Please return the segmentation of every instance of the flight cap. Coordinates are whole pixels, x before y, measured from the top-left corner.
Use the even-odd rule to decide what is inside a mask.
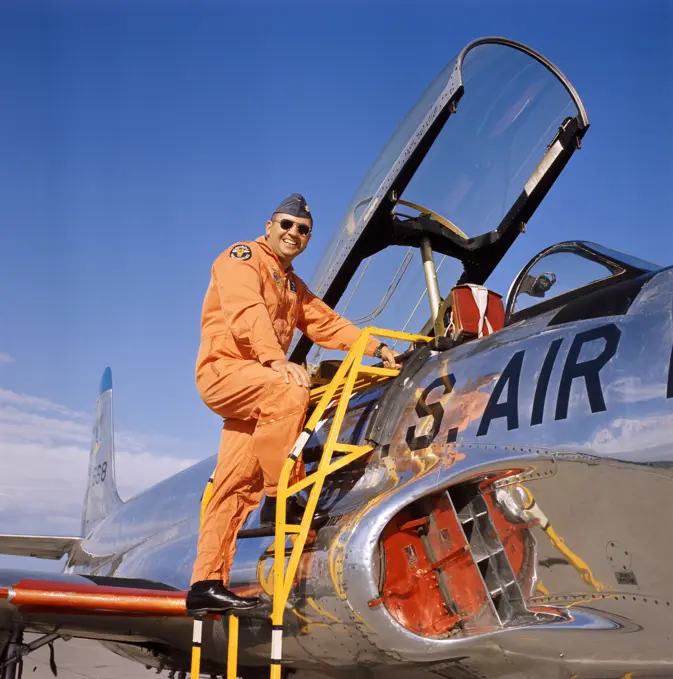
[[[276,208],[273,214],[282,213],[296,217],[313,219],[311,212],[303,196],[298,193],[293,193],[285,198]]]

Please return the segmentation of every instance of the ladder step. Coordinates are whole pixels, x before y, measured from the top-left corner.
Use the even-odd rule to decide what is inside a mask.
[[[360,445],[342,444],[338,443],[333,446],[333,452],[352,453],[362,452],[363,453],[371,451],[374,448],[370,445]]]
[[[240,530],[237,535],[237,539],[243,539],[263,537],[275,537],[275,527],[266,527],[264,528],[256,528]]]
[[[239,539],[247,539],[263,537],[275,537],[276,531],[275,526],[270,527],[245,529],[239,531],[237,537]],[[285,532],[294,534],[300,532],[300,526],[292,525],[286,525],[286,529]]]
[[[399,375],[400,371],[399,369],[392,369],[380,367],[364,366],[358,367],[358,372],[361,373],[374,375],[381,376],[388,376],[393,377]]]
[[[356,392],[365,387],[374,385],[384,381],[389,377],[393,377],[398,375],[400,371],[395,369],[375,368],[376,371],[387,371],[385,372],[376,372],[370,375],[364,374],[357,377],[353,387],[353,392]],[[310,392],[309,401],[311,405],[316,405],[327,389],[329,385],[314,387]],[[334,393],[333,398],[338,399],[343,392],[343,387],[341,384]],[[360,367],[358,372],[368,372],[370,368],[364,367]]]

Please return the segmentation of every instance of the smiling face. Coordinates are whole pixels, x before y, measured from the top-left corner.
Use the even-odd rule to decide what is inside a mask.
[[[307,246],[311,236],[312,220],[308,218],[296,217],[282,213],[275,213],[266,226],[266,232],[267,242],[283,267],[287,268],[295,257],[302,253]],[[285,229],[281,224],[287,227],[292,222],[291,228]],[[303,235],[299,230],[309,230]]]

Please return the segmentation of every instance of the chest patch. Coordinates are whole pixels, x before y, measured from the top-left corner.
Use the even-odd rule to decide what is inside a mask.
[[[246,245],[242,244],[237,245],[233,246],[230,252],[230,257],[243,260],[249,260],[252,256],[250,248]]]
[[[280,289],[283,287],[284,281],[283,277],[282,276],[279,271],[275,269],[271,269],[272,276],[275,282],[276,286]]]
[[[291,291],[296,293],[297,291],[296,283],[295,282],[293,278],[290,278],[290,282],[289,283]]]

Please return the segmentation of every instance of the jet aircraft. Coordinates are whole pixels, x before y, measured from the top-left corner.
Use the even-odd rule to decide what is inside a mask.
[[[311,285],[314,292],[364,325],[414,330],[426,339],[401,340],[403,361],[398,376],[380,373],[354,383],[337,441],[344,451],[367,445],[367,453],[327,475],[318,500],[330,519],[313,527],[291,586],[284,617],[282,675],[296,677],[507,679],[600,679],[673,676],[672,541],[666,537],[665,518],[672,486],[673,360],[672,271],[584,240],[563,242],[541,251],[515,276],[505,300],[483,285],[517,239],[524,235],[535,211],[580,145],[589,127],[588,114],[572,85],[553,64],[527,46],[500,37],[473,40],[447,65],[402,122],[357,191]],[[115,488],[111,372],[107,369],[100,384],[80,537],[0,536],[2,553],[67,560],[62,574],[0,570],[0,678],[15,679],[20,657],[29,651],[23,633],[40,633],[39,645],[67,636],[96,639],[112,651],[175,677],[186,677],[192,648],[192,620],[185,615],[184,600],[195,555],[202,495],[216,462],[212,456],[123,503]],[[274,537],[258,530],[258,512],[252,513],[239,537],[231,584],[236,591],[270,596]],[[237,675],[247,678],[268,677],[272,629],[267,619],[241,618]],[[227,673],[227,621],[213,615],[204,621],[200,668],[208,676]],[[291,351],[292,360],[312,363],[315,392],[324,391],[341,362],[313,352],[308,339],[299,336]],[[338,407],[332,403],[301,442],[309,472],[317,467]],[[366,309],[360,290],[381,295],[375,309]]]

